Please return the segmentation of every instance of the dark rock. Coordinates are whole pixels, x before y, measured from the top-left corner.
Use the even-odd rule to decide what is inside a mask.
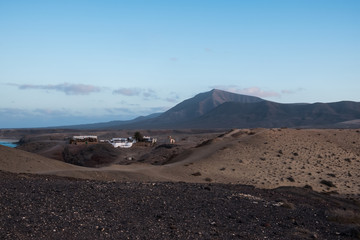
[[[290,187],[266,190],[244,185],[211,183],[211,192],[209,184],[197,184],[180,182],[172,183],[165,182],[151,183],[123,182],[106,182],[74,179],[50,176],[23,174],[13,174],[0,171],[0,239],[8,240],[13,239],[51,239],[214,239],[299,239],[310,238],[311,234],[317,239],[334,239],[336,231],[346,239],[358,238],[359,229],[354,226],[344,229],[343,225],[328,220],[325,213],[335,208],[353,209],[357,214],[359,206],[339,197],[314,192],[309,189]],[[279,207],[272,204],[279,200],[287,206],[291,202],[296,208]],[[299,228],[307,230],[301,235],[296,235]],[[263,199],[255,204],[253,199]]]

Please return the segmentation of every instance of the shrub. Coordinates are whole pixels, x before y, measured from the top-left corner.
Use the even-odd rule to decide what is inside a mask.
[[[196,172],[190,175],[197,176],[201,176],[201,173],[200,172]]]
[[[321,180],[320,183],[329,187],[336,187],[336,185],[332,183],[334,182],[326,180]]]

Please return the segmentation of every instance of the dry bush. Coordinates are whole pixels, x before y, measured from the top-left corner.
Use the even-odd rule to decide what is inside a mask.
[[[336,185],[331,181],[325,180],[321,180],[320,183],[329,187],[336,187]]]
[[[200,172],[196,172],[190,175],[197,176],[201,176],[201,173]]]
[[[289,180],[291,182],[295,182],[295,179],[292,177],[288,177],[287,180]]]

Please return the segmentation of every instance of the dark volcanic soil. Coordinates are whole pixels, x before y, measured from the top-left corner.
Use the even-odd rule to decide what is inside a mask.
[[[89,181],[47,176],[41,176],[22,174],[14,174],[0,171],[0,239],[266,239],[353,239],[359,236],[359,227],[353,224],[359,215],[359,206],[349,201],[314,192],[308,189],[290,188],[283,188],[275,190],[260,190],[249,186],[216,184],[158,183],[126,183]],[[346,212],[348,217],[346,221],[338,215]]]

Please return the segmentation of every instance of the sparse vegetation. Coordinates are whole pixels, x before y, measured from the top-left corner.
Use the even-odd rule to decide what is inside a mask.
[[[329,187],[336,187],[336,186],[332,181],[326,180],[321,180],[320,183]]]
[[[203,175],[199,172],[194,172],[196,173],[192,173],[191,175],[195,176],[199,176]]]
[[[289,180],[291,182],[295,182],[295,179],[292,177],[288,177],[287,180]]]

